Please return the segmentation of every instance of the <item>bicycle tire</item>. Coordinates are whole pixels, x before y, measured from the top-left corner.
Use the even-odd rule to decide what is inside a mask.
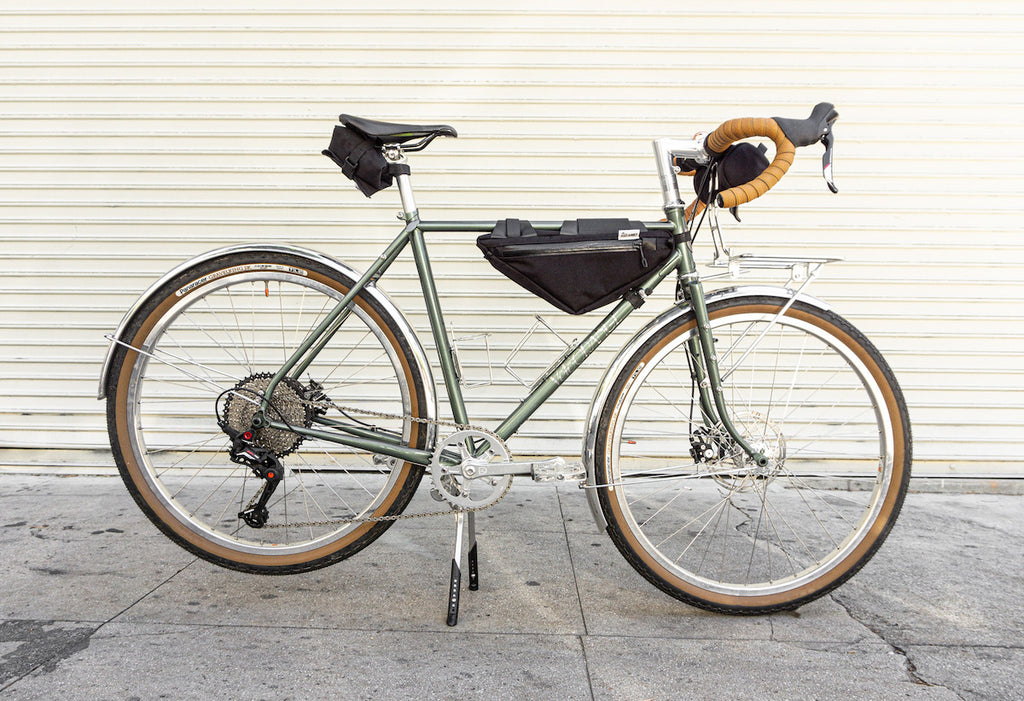
[[[363,452],[285,431],[256,433],[256,442],[279,454],[284,476],[268,505],[271,523],[265,528],[252,528],[239,518],[241,510],[253,500],[263,482],[248,467],[229,461],[230,440],[217,419],[229,416],[244,429],[248,397],[259,398],[270,377],[293,350],[355,283],[336,269],[297,255],[256,250],[232,254],[195,264],[164,284],[130,319],[113,356],[106,394],[109,438],[120,475],[139,507],[167,537],[199,557],[230,569],[261,574],[289,574],[325,567],[358,552],[384,533],[393,521],[340,522],[346,519],[392,517],[404,511],[424,473],[424,467]],[[310,422],[317,408],[331,417],[340,403],[417,418],[428,417],[427,392],[409,343],[395,320],[371,295],[359,294],[344,323],[307,371],[306,379],[281,382],[271,398],[269,418],[286,415],[285,423]],[[408,419],[373,419],[413,448],[426,448],[428,426]]]
[[[597,494],[613,542],[629,563],[652,584],[677,599],[705,609],[732,614],[759,614],[794,609],[827,593],[852,577],[876,553],[899,515],[910,477],[912,446],[909,418],[903,395],[889,366],[865,336],[837,314],[797,301],[780,316],[784,301],[770,297],[739,297],[708,305],[730,416],[745,438],[770,457],[769,467],[757,468],[720,427],[704,422],[697,389],[690,377],[688,340],[697,333],[693,312],[680,316],[649,338],[617,375],[600,417],[594,450]]]

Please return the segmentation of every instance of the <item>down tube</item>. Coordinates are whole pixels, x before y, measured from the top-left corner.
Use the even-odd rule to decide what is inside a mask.
[[[541,383],[533,390],[494,432],[504,440],[510,438],[522,425],[564,382],[586,359],[636,308],[631,302],[622,299],[604,319],[578,346],[547,374]],[[676,268],[680,260],[678,250],[661,268],[643,283],[642,288],[647,291],[651,290]]]

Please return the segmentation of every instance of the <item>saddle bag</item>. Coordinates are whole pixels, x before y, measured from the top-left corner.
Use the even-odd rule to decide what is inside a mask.
[[[355,182],[360,191],[368,197],[393,185],[393,176],[391,167],[375,144],[347,126],[337,125],[334,129],[330,145],[322,153],[330,158],[341,168],[344,175]]]
[[[529,222],[516,219],[507,219],[498,223],[494,230],[477,238],[477,245],[491,264],[510,279],[569,314],[587,313],[623,296],[666,261],[673,251],[671,231],[647,231],[642,223],[623,219],[581,219],[565,221],[559,231],[536,231]]]

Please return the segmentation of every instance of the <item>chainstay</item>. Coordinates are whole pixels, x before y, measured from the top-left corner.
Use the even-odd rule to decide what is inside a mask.
[[[510,454],[505,441],[491,431],[482,427],[437,419],[427,419],[406,415],[400,415],[359,408],[341,406],[327,398],[326,403],[343,413],[356,413],[373,417],[406,420],[422,424],[449,427],[459,430],[476,430],[494,438]]]
[[[334,519],[283,524],[267,524],[260,529],[303,528],[327,526],[340,526],[364,523],[387,522],[410,519],[424,518],[482,511],[491,507],[504,498],[511,489],[511,479],[503,492],[493,501],[484,506],[451,508],[447,510],[409,514],[357,517],[346,519]],[[475,430],[488,435],[501,444],[507,454],[512,455],[504,441],[494,433],[481,427],[436,419],[425,419],[408,415],[400,415],[360,408],[340,406],[328,398],[323,401],[343,414],[355,413],[372,417],[405,420],[421,424],[450,427],[459,430]],[[249,508],[257,501],[265,487],[261,487],[250,501]]]

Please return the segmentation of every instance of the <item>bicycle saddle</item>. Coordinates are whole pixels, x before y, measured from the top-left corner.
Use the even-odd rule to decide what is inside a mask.
[[[403,143],[416,139],[433,138],[440,136],[457,137],[457,131],[449,125],[413,125],[383,122],[342,114],[339,119],[346,126],[356,131],[365,137],[373,141],[379,146],[386,144]]]

